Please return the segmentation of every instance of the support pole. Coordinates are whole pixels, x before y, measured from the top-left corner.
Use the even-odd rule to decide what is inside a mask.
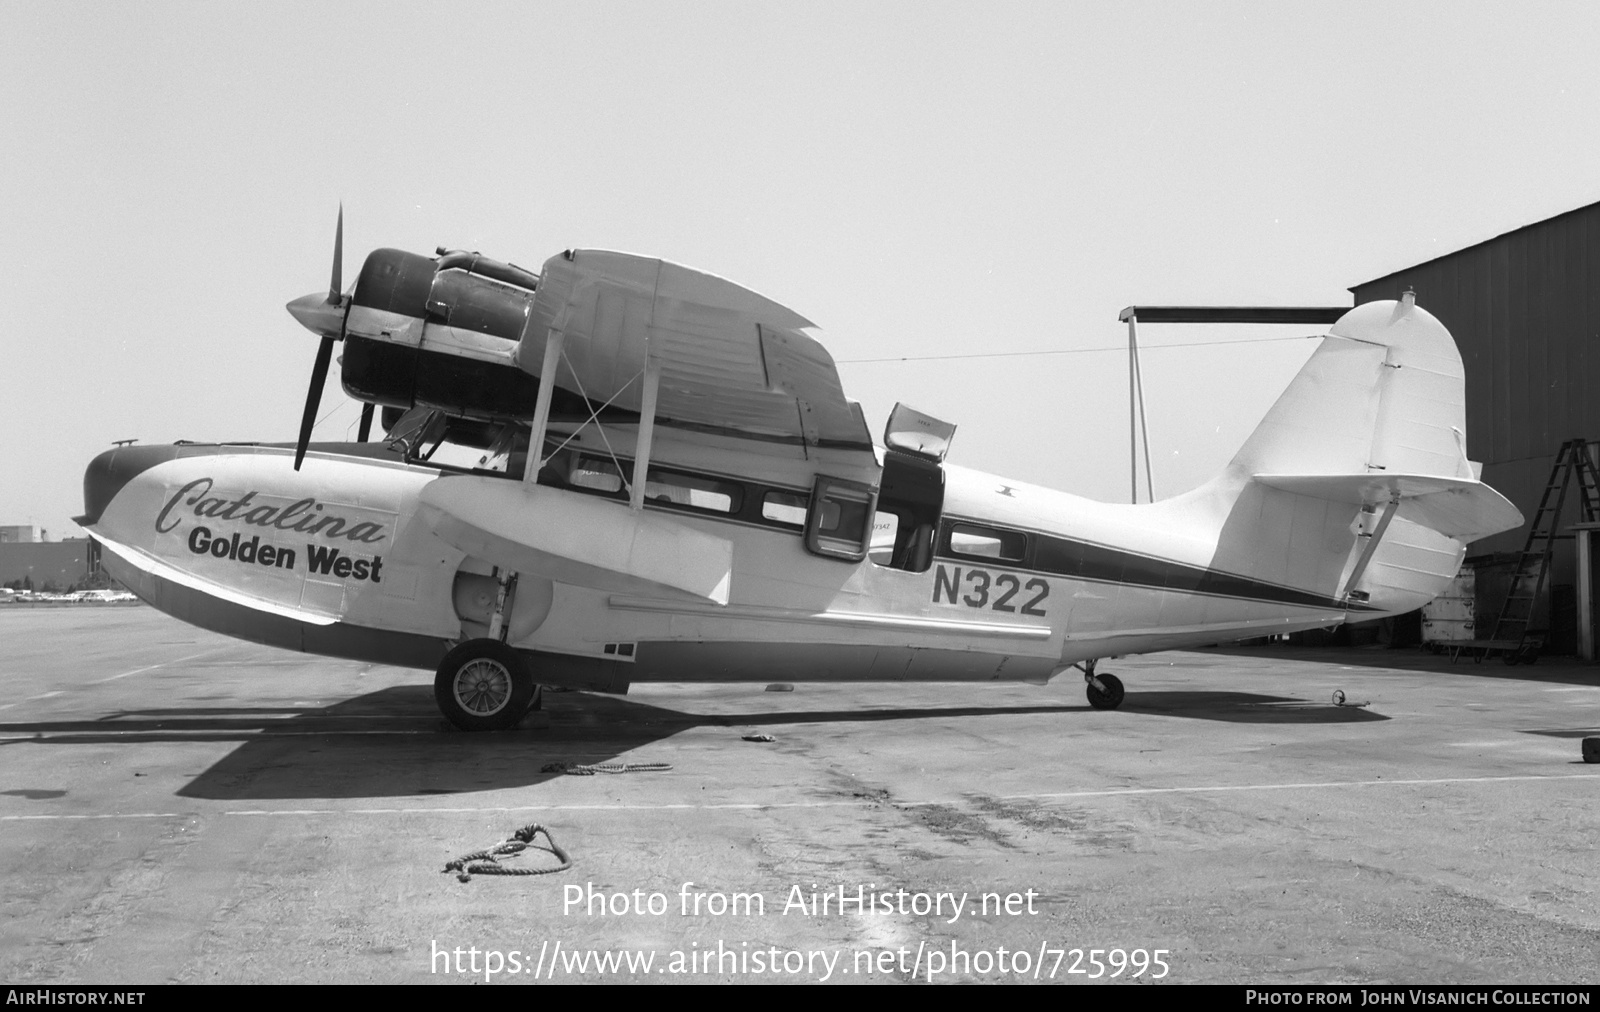
[[[1151,464],[1148,428],[1142,386],[1142,366],[1140,362],[1136,337],[1134,337],[1131,344],[1139,425],[1142,440],[1147,490],[1147,501],[1154,503],[1153,482],[1153,471]]]
[[[1589,525],[1585,524],[1575,526],[1577,573],[1577,605],[1580,660],[1593,662],[1596,658],[1596,631],[1594,565],[1593,540],[1598,532]]]
[[[1153,472],[1151,467],[1147,421],[1142,392],[1142,369],[1139,361],[1137,338],[1137,316],[1130,311],[1126,318],[1128,326],[1129,370],[1130,444],[1130,503],[1138,504],[1137,479],[1140,435],[1143,434],[1143,452],[1146,475],[1147,500],[1153,503]]]
[[[1130,503],[1137,504],[1137,467],[1136,364],[1135,350],[1137,337],[1137,318],[1130,314],[1127,318],[1128,330],[1129,360],[1130,455]]]

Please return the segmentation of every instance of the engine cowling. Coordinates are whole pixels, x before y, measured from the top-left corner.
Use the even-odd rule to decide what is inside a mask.
[[[401,409],[419,406],[439,409],[453,416],[490,421],[530,418],[537,395],[538,380],[510,364],[509,354],[520,337],[539,279],[529,271],[473,254],[441,250],[437,259],[393,249],[379,249],[367,256],[353,290],[345,323],[341,383],[348,394],[363,401]]]

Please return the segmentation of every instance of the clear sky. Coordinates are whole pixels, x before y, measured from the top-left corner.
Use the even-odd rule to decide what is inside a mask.
[[[1349,286],[1600,198],[1600,5],[1589,3],[733,3],[91,4],[0,1],[6,30],[0,76],[0,272],[6,327],[0,359],[0,524],[38,522],[57,536],[74,533],[84,465],[113,440],[294,439],[317,341],[283,311],[285,301],[326,287],[337,205],[346,206],[346,279],[374,246],[468,248],[534,268],[564,247],[593,246],[664,256],[744,283],[813,319],[876,430],[896,399],[959,424],[952,461],[1110,501],[1128,499],[1127,372],[1120,308],[1141,303],[1349,304]],[[1161,349],[1162,344],[1284,337],[1266,328],[1146,327],[1142,335],[1157,496],[1188,489],[1222,467],[1312,348],[1302,339]],[[317,438],[343,438],[359,413],[331,381]],[[1067,353],[987,359],[942,357],[1016,351]]]

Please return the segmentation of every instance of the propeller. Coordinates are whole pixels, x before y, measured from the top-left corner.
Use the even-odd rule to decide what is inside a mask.
[[[309,330],[320,335],[321,339],[315,360],[295,453],[294,470],[299,471],[306,452],[332,356],[333,344],[342,337],[347,301],[341,292],[343,215],[341,202],[338,218],[330,286],[325,297],[320,294],[307,295],[289,302],[286,308],[293,317]],[[370,423],[370,404],[362,415],[362,438],[364,442]]]

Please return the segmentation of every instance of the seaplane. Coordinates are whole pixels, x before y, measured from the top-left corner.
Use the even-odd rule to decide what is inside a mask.
[[[342,284],[342,208],[329,289],[288,303],[289,314],[320,338],[297,442],[119,446],[88,464],[82,518],[111,575],[156,609],[209,630],[290,650],[430,670],[443,717],[465,731],[509,730],[522,722],[547,687],[617,693],[648,681],[1026,681],[1079,672],[1093,708],[1116,709],[1126,689],[1100,660],[1314,628],[1412,611],[1444,591],[1471,541],[1522,524],[1518,510],[1486,484],[1466,454],[1463,363],[1447,328],[1410,299],[1359,305],[1340,317],[1221,475],[1177,497],[1142,504],[1108,504],[947,463],[954,425],[897,404],[878,446],[809,319],[730,280],[654,257],[572,248],[549,258],[537,272],[466,251],[372,251],[348,292]],[[321,394],[338,344],[343,390],[363,403],[357,442],[311,442]],[[370,438],[379,408],[384,435]]]

